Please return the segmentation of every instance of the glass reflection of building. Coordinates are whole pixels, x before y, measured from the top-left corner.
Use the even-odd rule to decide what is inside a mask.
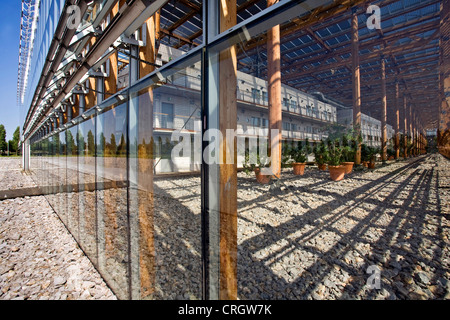
[[[262,274],[255,282],[257,298],[293,298],[300,281],[286,282],[272,270],[270,264],[253,260],[256,243],[237,235],[239,216],[245,210],[238,207],[237,167],[242,164],[242,157],[235,163],[207,164],[201,156],[210,142],[203,134],[209,129],[234,129],[239,136],[254,139],[260,131],[266,138],[271,127],[279,128],[282,140],[318,142],[326,137],[326,126],[338,122],[338,108],[331,98],[320,94],[315,83],[322,80],[311,75],[310,68],[318,68],[330,74],[326,64],[337,64],[349,58],[345,52],[337,60],[324,63],[320,55],[308,57],[312,65],[304,69],[300,58],[318,48],[314,38],[327,39],[324,43],[341,43],[344,51],[350,46],[349,36],[334,36],[328,31],[303,33],[302,23],[323,13],[342,15],[342,21],[350,21],[352,11],[338,12],[325,1],[281,1],[271,6],[265,1],[241,0],[169,1],[157,0],[147,7],[145,1],[106,0],[77,2],[82,19],[76,30],[67,26],[69,0],[32,0],[33,8],[29,13],[33,46],[22,47],[21,57],[29,57],[29,65],[20,99],[25,110],[23,143],[25,168],[33,171],[33,177],[64,224],[119,298],[124,299],[246,299],[249,293],[245,284],[246,277]],[[172,141],[172,132],[181,129],[189,134],[192,150],[177,157],[172,156],[173,147],[182,140]],[[265,276],[276,277],[284,286],[277,287],[272,295],[259,290]],[[277,26],[283,29],[281,57],[274,59],[277,44],[269,41],[275,39]],[[339,33],[350,34],[350,27],[338,26]],[[308,82],[309,94],[299,89]],[[357,15],[364,16],[365,11],[357,9]],[[277,74],[277,60],[283,66]],[[270,113],[277,107],[279,114]]]

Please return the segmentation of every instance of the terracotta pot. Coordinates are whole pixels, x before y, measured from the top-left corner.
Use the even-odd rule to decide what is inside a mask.
[[[345,174],[349,174],[351,173],[353,168],[354,162],[344,162],[341,164],[345,166]]]
[[[268,184],[270,182],[271,178],[271,176],[269,175],[265,175],[261,174],[260,169],[256,169],[254,170],[256,178],[256,179],[259,183],[264,184]]]
[[[319,170],[324,171],[326,170],[327,166],[326,164],[318,164],[318,166]]]
[[[346,167],[343,165],[335,166],[331,166],[329,165],[328,167],[330,175],[330,178],[334,181],[339,181],[343,179],[345,174]]]
[[[292,163],[293,171],[295,175],[303,175],[305,169],[306,163]]]
[[[367,168],[368,166],[368,161],[364,161],[363,160],[362,165]]]
[[[369,162],[368,165],[369,170],[370,169],[374,169],[375,167],[375,162]]]

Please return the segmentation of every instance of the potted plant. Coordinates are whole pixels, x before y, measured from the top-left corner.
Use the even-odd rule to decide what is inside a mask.
[[[250,175],[252,171],[253,172],[255,173],[256,179],[259,183],[264,184],[265,184],[269,183],[271,179],[271,175],[266,175],[262,174],[261,169],[262,168],[271,166],[270,165],[270,160],[268,157],[260,156],[259,152],[256,153],[256,164],[250,162],[250,155],[248,151],[246,151],[245,154],[245,160],[243,166],[244,172],[248,175]]]
[[[334,141],[329,141],[328,146],[329,153],[328,162],[328,166],[330,177],[333,181],[338,181],[343,179],[345,174],[345,166],[342,165],[342,160],[343,148],[340,143],[339,139],[332,140]]]
[[[344,165],[346,169],[344,174],[348,174],[351,173],[353,168],[355,156],[356,154],[356,140],[353,139],[351,134],[344,134],[342,138],[342,165]]]
[[[321,140],[321,142],[315,145],[313,149],[313,153],[315,158],[315,161],[320,171],[321,170],[326,170],[326,164],[328,160],[328,148],[326,144],[325,144],[323,140]]]
[[[375,167],[375,161],[376,155],[380,153],[381,152],[380,148],[372,147],[368,147],[367,152],[369,160],[368,167],[370,169],[374,169]]]
[[[390,145],[387,149],[387,152],[388,160],[394,160],[395,158],[395,152],[394,148]]]
[[[307,138],[304,145],[299,141],[298,140],[297,146],[292,148],[291,151],[291,156],[293,160],[292,166],[295,175],[303,175],[304,173],[305,168],[307,159],[307,157],[311,151],[311,147],[310,147],[308,139]]]
[[[283,142],[282,147],[282,148],[281,167],[284,168],[291,167],[292,165],[292,161],[291,157],[292,147],[290,142]]]
[[[370,159],[369,156],[369,147],[365,144],[361,144],[361,163],[364,167],[368,168],[368,164]]]

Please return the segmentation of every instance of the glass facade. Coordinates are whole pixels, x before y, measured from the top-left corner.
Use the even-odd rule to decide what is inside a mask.
[[[306,214],[313,214],[313,208],[301,208],[302,199],[291,194],[285,197],[274,193],[240,171],[248,156],[257,160],[261,170],[268,169],[262,156],[274,159],[278,151],[281,160],[281,138],[287,142],[323,139],[322,129],[336,122],[336,107],[282,83],[287,77],[293,86],[300,71],[287,68],[276,70],[276,64],[289,54],[289,61],[296,59],[289,44],[281,47],[281,56],[277,58],[273,51],[276,27],[281,25],[286,32],[299,27],[313,11],[329,1],[281,1],[266,8],[267,2],[239,2],[210,0],[189,2],[191,7],[201,10],[204,20],[192,11],[192,29],[185,33],[204,34],[194,42],[181,35],[175,45],[172,30],[158,41],[160,52],[154,55],[156,63],[136,59],[135,52],[146,58],[141,39],[129,39],[116,59],[117,77],[112,87],[103,71],[109,68],[99,68],[82,80],[95,85],[76,89],[68,103],[74,116],[39,130],[31,139],[31,165],[35,180],[62,221],[119,299],[298,299],[311,293],[312,272],[328,254],[303,243],[319,237]],[[301,269],[292,267],[300,253],[311,257],[311,265]],[[301,190],[295,176],[288,172],[284,190]],[[81,89],[103,96],[81,106],[80,100],[89,95]],[[274,116],[273,105],[279,103],[279,113]],[[291,33],[289,42],[297,42],[296,33]],[[177,13],[174,4],[169,3],[171,13]],[[161,25],[170,25],[162,14]],[[327,199],[319,202],[328,210]],[[104,86],[96,86],[102,76]],[[140,78],[137,69],[146,74]],[[271,175],[277,180],[281,173]],[[232,8],[220,8],[227,3]],[[300,45],[307,48],[309,41]],[[119,90],[108,92],[114,86]]]
[[[200,163],[191,161],[198,157],[194,142],[198,143],[199,131],[182,129],[175,136],[164,131],[165,127],[153,121],[172,99],[184,98],[199,100],[200,91],[190,92],[172,85],[160,85],[150,84],[131,88],[124,93],[129,99],[119,102],[114,97],[110,99],[88,118],[78,117],[67,127],[33,143],[31,159],[36,181],[44,192],[50,204],[109,285],[120,299],[201,299],[202,270],[201,265],[201,182],[199,174],[189,177],[166,175],[154,175],[155,166],[169,168],[178,167],[186,171],[199,171]],[[184,143],[189,146],[172,157],[175,147]],[[174,73],[180,77],[190,78],[185,69]],[[197,116],[199,108],[191,107]]]
[[[237,92],[236,48],[246,46],[254,37],[266,36],[267,27],[289,20],[288,7],[266,12],[257,22],[250,18],[247,25],[226,35],[220,32],[214,22],[220,11],[215,1],[210,1],[206,9],[210,11],[210,20],[203,23],[207,34],[196,48],[164,65],[155,72],[94,106],[90,101],[85,110],[78,110],[80,95],[71,107],[74,118],[52,126],[53,130],[47,130],[31,139],[31,161],[37,182],[58,215],[117,296],[121,299],[199,299],[250,298],[243,289],[248,272],[259,272],[254,268],[242,270],[237,257],[248,254],[244,240],[238,238],[237,229],[244,220],[238,219],[237,192],[237,158],[242,162],[244,154],[236,151],[236,143],[250,148],[254,139],[245,136],[239,139],[229,138],[226,133],[227,129],[237,130]],[[253,126],[265,128],[267,135],[269,123],[266,117],[260,115]],[[267,103],[271,96],[264,88],[262,103]],[[260,90],[253,90],[254,99],[260,99]],[[225,139],[220,141],[217,131]]]

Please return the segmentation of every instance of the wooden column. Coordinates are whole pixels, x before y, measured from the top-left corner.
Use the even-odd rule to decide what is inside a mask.
[[[409,138],[411,145],[413,142],[413,125],[412,110],[412,106],[410,102],[409,107],[409,127],[410,129],[409,134]],[[412,147],[409,155],[410,155],[411,157],[413,148]]]
[[[387,129],[386,125],[387,117],[387,108],[386,85],[385,62],[385,60],[383,56],[381,59],[381,99],[382,97],[381,112],[381,138],[382,160],[383,162],[387,160]]]
[[[413,114],[412,122],[413,124],[413,153],[415,157],[417,154],[417,127],[416,116],[414,112]]]
[[[237,79],[237,65],[236,46],[234,45],[229,48],[222,51],[219,55],[219,129],[222,134],[223,139],[220,147],[220,151],[223,156],[222,159],[227,159],[227,155],[230,151],[234,155],[234,159],[233,163],[223,163],[219,165],[220,178],[219,187],[220,209],[220,273],[219,280],[220,284],[219,293],[219,299],[224,300],[233,300],[237,299],[237,161],[236,138],[233,136],[233,141],[229,141],[226,132],[227,129],[237,130],[237,99],[236,95]],[[237,5],[236,0],[221,0],[219,6],[220,6],[219,13],[220,18],[219,27],[219,31],[223,32],[236,25],[237,19]],[[235,150],[229,150],[232,146]]]
[[[352,85],[353,107],[353,126],[355,133],[358,138],[361,134],[361,100],[360,77],[360,71],[359,48],[358,18],[355,9],[352,14]],[[357,147],[355,157],[355,164],[358,165],[361,163],[361,144],[358,140]]]
[[[154,200],[153,196],[154,192],[153,183],[153,158],[152,149],[143,144],[153,144],[154,87],[149,87],[141,91],[138,99],[137,122],[139,142],[137,163],[138,183],[138,196],[139,241],[138,245],[139,249],[140,299],[146,299],[151,298],[155,290],[156,273],[155,260],[156,255],[154,241]],[[139,58],[151,63],[155,63],[157,54],[156,43],[157,35],[159,28],[159,11],[144,23],[146,39],[141,39],[146,41],[146,46],[139,48]],[[139,64],[139,78],[146,76],[155,70],[155,66],[141,61]]]
[[[399,159],[400,153],[400,124],[399,105],[399,86],[398,81],[396,81],[395,86],[395,103],[396,115],[395,134],[395,159]]]
[[[417,114],[416,115],[416,155],[420,155],[419,150],[419,120]]]
[[[117,51],[112,54],[108,60],[109,68],[109,74],[105,79],[105,92],[109,93],[110,94],[105,94],[105,99],[109,98],[109,97],[117,92],[118,70],[118,53]],[[113,17],[117,14],[118,10],[118,5],[116,4],[113,8],[110,15],[110,21],[112,21]]]
[[[282,121],[281,90],[281,62],[280,39],[280,26],[278,25],[268,30],[267,41],[267,61],[268,83],[268,94],[269,116],[269,142],[271,153],[271,160],[273,171],[273,175],[280,177],[281,173],[281,157]],[[278,2],[278,0],[267,0],[267,6],[271,6]],[[277,137],[273,136],[272,130],[278,130]]]
[[[403,95],[403,107],[404,125],[404,135],[403,139],[404,145],[404,152],[403,157],[406,158],[407,158],[407,140],[408,142],[407,135],[407,102],[406,95]]]
[[[96,78],[91,76],[87,81],[88,81],[89,85],[88,91],[85,97],[86,101],[85,111],[95,106],[96,104],[96,97],[97,93],[93,90],[96,90]],[[90,50],[95,43],[95,38],[91,38],[89,42],[89,48]]]

